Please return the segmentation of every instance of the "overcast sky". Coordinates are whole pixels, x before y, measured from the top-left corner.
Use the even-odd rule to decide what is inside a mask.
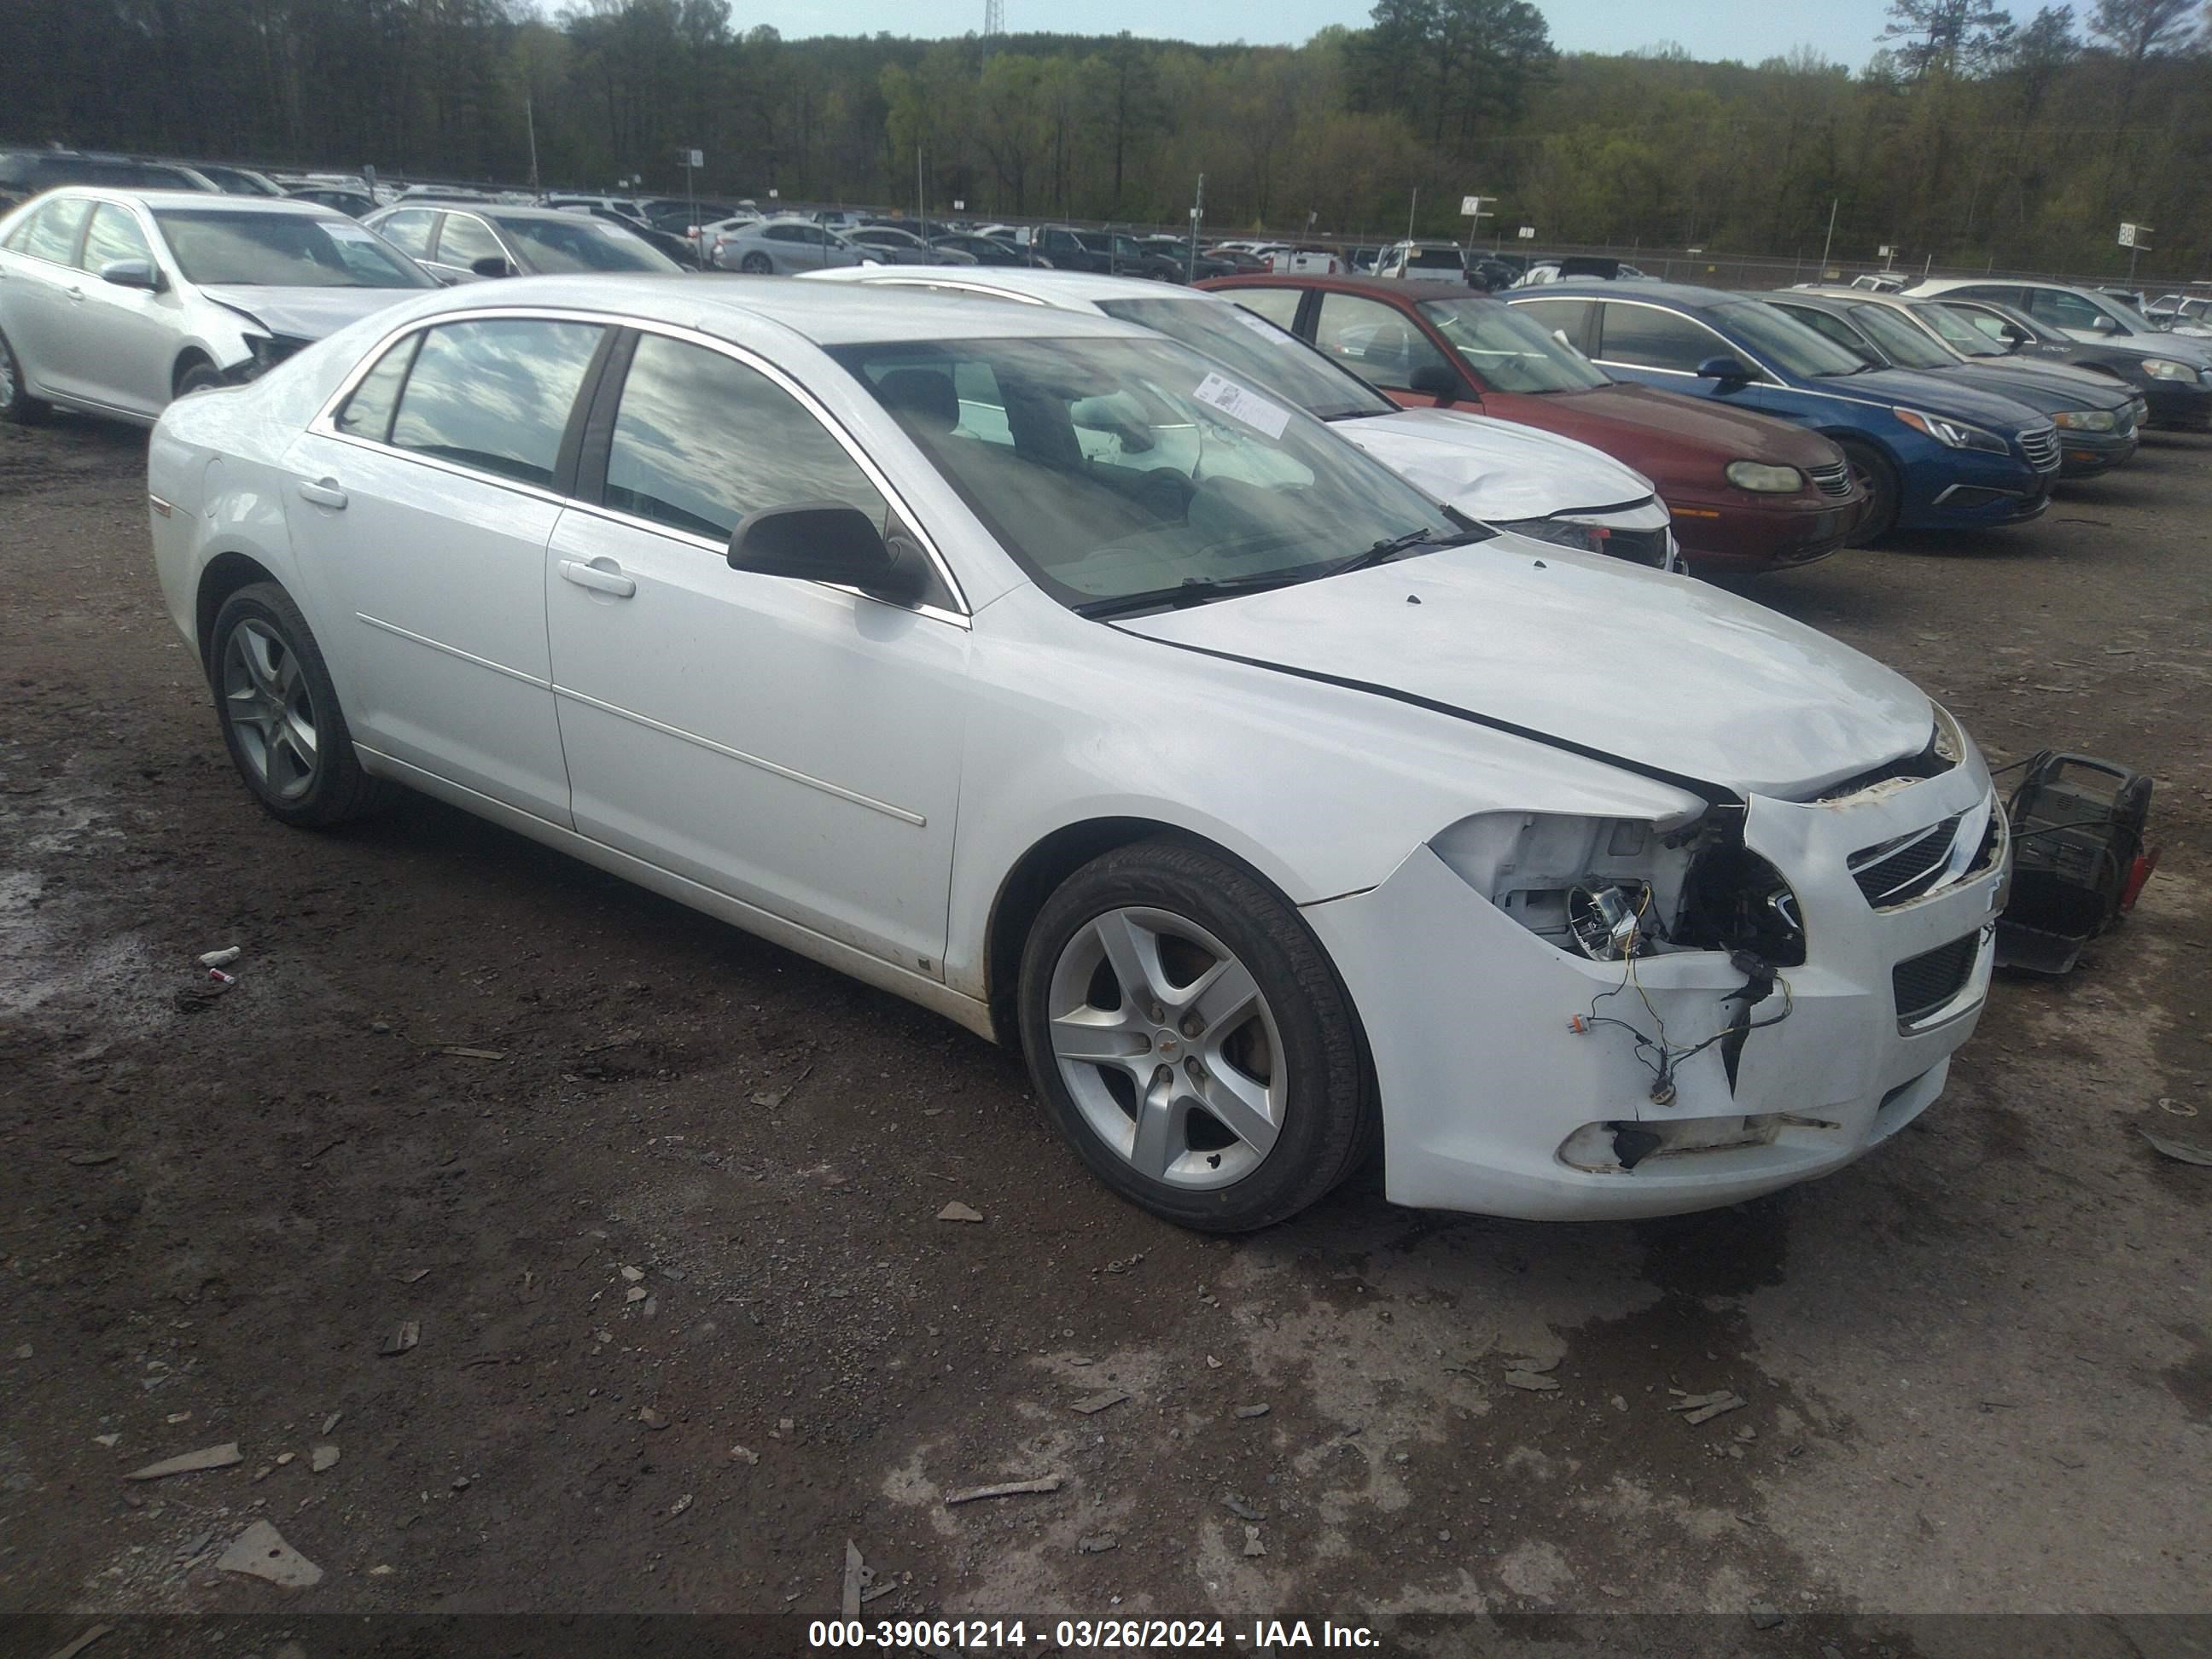
[[[1653,6],[1645,0],[1536,0],[1563,51],[1626,52],[1673,40],[1699,58],[1735,58],[1753,63],[1806,44],[1856,70],[1872,55],[1886,11],[1886,0],[1826,0],[1826,3],[1761,3],[1761,0],[1710,0],[1691,6]],[[1372,0],[1114,0],[1103,5],[1079,0],[1004,0],[1008,32],[1119,33],[1202,42],[1296,43],[1329,24],[1364,25]],[[732,21],[740,29],[767,22],[787,36],[889,33],[935,38],[981,30],[985,0],[732,0]],[[2035,5],[2022,0],[2024,17]]]

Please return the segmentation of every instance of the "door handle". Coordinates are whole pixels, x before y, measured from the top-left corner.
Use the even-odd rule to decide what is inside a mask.
[[[636,582],[617,568],[607,568],[578,561],[564,559],[560,562],[559,571],[563,579],[575,585],[618,599],[627,599],[635,595]]]
[[[349,501],[346,492],[338,487],[334,479],[325,478],[318,482],[299,483],[297,492],[303,500],[318,506],[335,510],[342,510],[347,507]]]
[[[85,297],[85,292],[81,287],[72,286],[64,290],[73,303],[82,303]]]

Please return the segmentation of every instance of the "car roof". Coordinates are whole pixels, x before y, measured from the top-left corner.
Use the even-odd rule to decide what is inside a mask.
[[[1417,301],[1449,297],[1488,298],[1455,280],[1398,280],[1347,274],[1279,272],[1269,274],[1257,273],[1215,280],[1224,292],[1243,287],[1291,286],[1370,294],[1378,298]]]
[[[532,306],[607,313],[727,336],[732,325],[745,319],[766,319],[821,346],[957,338],[1110,337],[1150,337],[1148,331],[1103,316],[1009,301],[1002,305],[966,297],[908,291],[878,293],[866,284],[824,283],[781,276],[723,278],[672,273],[633,276],[609,274],[515,277],[497,283],[497,306]],[[412,319],[428,320],[445,312],[481,309],[493,302],[474,284],[444,290],[412,311]]]
[[[847,287],[902,288],[912,291],[938,285],[993,290],[1050,304],[1080,306],[1116,298],[1171,299],[1190,292],[1147,279],[1081,272],[963,265],[856,268],[807,274],[805,281]]]
[[[1756,296],[1725,290],[1686,284],[1638,280],[1626,283],[1615,280],[1578,278],[1540,285],[1540,293],[1534,289],[1511,291],[1532,298],[1647,299],[1673,304],[1688,310],[1707,309]]]
[[[94,184],[73,184],[57,187],[35,199],[42,201],[64,197],[131,202],[155,210],[181,209],[208,212],[228,212],[291,214],[323,219],[343,217],[321,204],[290,198],[219,194],[193,190],[136,189]]]

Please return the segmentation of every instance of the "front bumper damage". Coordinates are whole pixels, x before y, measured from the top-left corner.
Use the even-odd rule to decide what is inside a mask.
[[[1342,973],[1367,1030],[1384,1116],[1387,1195],[1401,1204],[1530,1218],[1628,1218],[1692,1211],[1736,1202],[1838,1169],[1903,1128],[1939,1094],[1953,1054],[1974,1031],[1990,981],[1993,930],[2011,862],[2003,822],[1986,771],[1977,757],[1929,779],[1891,781],[1838,800],[1800,803],[1753,795],[1743,809],[1742,842],[1784,876],[1796,896],[1807,955],[1749,1014],[1754,1023],[1788,1014],[1742,1042],[1732,1079],[1719,1043],[1682,1062],[1662,1092],[1626,1030],[1577,1024],[1603,992],[1632,1024],[1665,1023],[1670,1041],[1694,1043],[1735,1018],[1747,975],[1717,950],[1639,957],[1634,988],[1623,991],[1626,964],[1577,956],[1522,927],[1424,844],[1379,886],[1304,910]],[[1850,873],[1853,855],[1956,817],[1960,873],[1925,896],[1878,908]]]

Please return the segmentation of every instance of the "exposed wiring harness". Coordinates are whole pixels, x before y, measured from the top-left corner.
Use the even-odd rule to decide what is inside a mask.
[[[1570,1021],[1571,1029],[1581,1036],[1600,1026],[1614,1026],[1627,1031],[1633,1040],[1636,1057],[1653,1076],[1650,1097],[1655,1105],[1670,1106],[1678,1096],[1674,1078],[1681,1063],[1730,1038],[1746,1039],[1751,1032],[1778,1024],[1794,1012],[1794,997],[1789,981],[1754,953],[1742,950],[1730,952],[1731,965],[1746,975],[1745,985],[1719,999],[1723,1002],[1742,998],[1744,1006],[1735,1020],[1704,1040],[1684,1047],[1668,1041],[1663,1019],[1644,988],[1636,971],[1637,948],[1642,937],[1642,921],[1652,896],[1647,888],[1636,912],[1637,927],[1623,938],[1624,975],[1621,983],[1594,995],[1588,1012]],[[1656,1034],[1650,1035],[1629,1020],[1598,1012],[1599,1004],[1632,988],[1636,993]],[[1784,1004],[1780,1012],[1763,1020],[1750,1020],[1749,1012],[1779,988]]]

